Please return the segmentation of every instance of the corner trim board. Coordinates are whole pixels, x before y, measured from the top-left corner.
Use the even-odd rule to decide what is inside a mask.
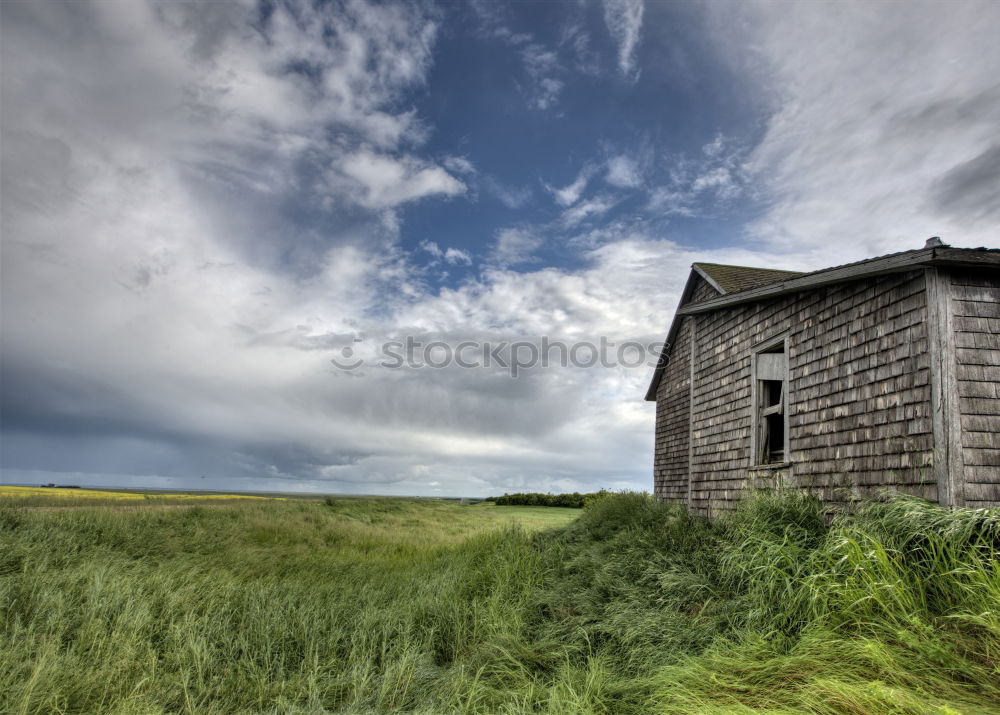
[[[961,443],[961,419],[958,396],[957,361],[951,311],[951,288],[949,275],[936,267],[929,267],[924,271],[926,288],[928,347],[930,356],[930,373],[933,451],[933,468],[938,491],[939,504],[950,507],[965,506],[963,490],[964,462]]]

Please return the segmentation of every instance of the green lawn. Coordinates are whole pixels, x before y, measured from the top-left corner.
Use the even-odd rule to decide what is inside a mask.
[[[396,499],[264,500],[127,509],[106,506],[42,509],[3,503],[0,514],[0,712],[312,712],[650,713],[655,712],[990,713],[1000,701],[1000,517],[994,512],[952,511],[906,499],[876,506],[829,526],[814,503],[791,496],[760,496],[724,523],[705,523],[639,494],[602,499],[583,510]]]

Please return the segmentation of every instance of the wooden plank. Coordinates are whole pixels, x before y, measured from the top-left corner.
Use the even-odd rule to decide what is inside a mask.
[[[992,332],[988,319],[976,317],[962,316],[956,315],[953,319],[953,325],[956,330],[961,332],[984,333]]]
[[[1000,467],[1000,447],[996,448],[967,448],[964,451],[964,458],[966,466],[991,467]]]
[[[958,348],[975,349],[993,351],[1000,351],[1000,334],[988,333],[967,333],[959,332],[956,337]]]
[[[938,295],[940,316],[941,361],[943,390],[946,397],[944,404],[948,446],[948,479],[947,488],[951,506],[965,506],[964,486],[966,482],[962,443],[961,398],[958,397],[958,385],[957,370],[958,362],[955,337],[956,333],[953,325],[952,274],[942,268],[935,268],[935,274],[939,287]]]
[[[965,301],[979,302],[1000,303],[1000,285],[994,284],[990,284],[982,280],[979,285],[971,285],[960,283],[954,284],[953,291],[953,296],[956,300]]]
[[[931,357],[931,368],[930,372],[933,449],[933,468],[941,504],[947,506],[955,506],[957,497],[952,470],[950,430],[955,427],[951,418],[954,407],[947,388],[949,381],[947,373],[949,319],[949,286],[937,268],[927,268],[924,273],[927,291],[929,350]]]
[[[993,382],[964,380],[959,379],[959,396],[963,398],[983,398],[995,400],[999,397],[998,392],[998,384]]]
[[[957,369],[959,379],[965,381],[975,381],[996,383],[1000,383],[1000,366],[968,365],[964,365],[960,363]]]
[[[984,398],[963,397],[959,398],[962,414],[967,415],[990,416],[1000,416],[1000,400]]]
[[[985,502],[984,506],[992,506],[1000,502],[1000,483],[970,483],[965,486],[969,496],[970,506],[977,506],[976,502]]]
[[[977,302],[973,303],[967,303],[968,306],[973,309],[975,315],[980,318],[995,319],[1000,318],[1000,303],[990,302]]]
[[[978,415],[964,414],[961,416],[963,429],[966,431],[992,433],[1000,433],[1000,416],[990,415]]]
[[[938,263],[957,266],[983,268],[1000,265],[1000,250],[966,249],[948,247],[935,249],[935,258]]]
[[[787,379],[788,363],[786,354],[782,352],[780,353],[760,353],[756,355],[756,379],[761,380],[783,381]]]
[[[956,348],[956,352],[957,358],[960,364],[967,365],[1000,366],[1000,351],[983,349]]]
[[[996,449],[1000,450],[1000,433],[994,432],[973,432],[966,429],[963,433],[962,443],[964,448],[973,448]]]
[[[997,284],[995,275],[995,271],[988,270],[975,270],[956,273],[953,278],[953,285],[960,286],[973,286],[977,287],[992,286]]]
[[[1000,484],[1000,468],[992,466],[982,466],[975,465],[967,467],[967,478],[969,483],[986,484]]]

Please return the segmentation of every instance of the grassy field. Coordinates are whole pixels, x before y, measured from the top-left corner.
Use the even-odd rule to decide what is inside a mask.
[[[117,509],[102,505],[46,510],[6,497],[0,512],[0,712],[233,712],[731,713],[746,712],[889,713],[1000,713],[1000,514],[980,511],[946,511],[910,499],[875,505],[828,526],[814,503],[791,496],[759,496],[723,523],[704,523],[641,495],[617,495],[582,510],[394,500],[247,500],[169,509]]]

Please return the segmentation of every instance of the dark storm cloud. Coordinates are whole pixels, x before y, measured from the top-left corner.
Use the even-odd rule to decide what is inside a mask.
[[[755,75],[773,110],[764,135],[747,160],[754,188],[767,200],[767,210],[750,228],[772,245],[799,250],[809,245],[820,265],[832,265],[846,240],[864,257],[919,246],[927,236],[938,234],[956,245],[982,245],[997,241],[989,226],[963,214],[964,208],[980,213],[979,198],[955,213],[940,201],[961,176],[977,174],[983,166],[961,170],[956,166],[988,152],[996,142],[996,128],[1000,122],[1000,45],[994,41],[1000,6],[983,0],[951,2],[917,1],[886,12],[886,6],[862,2],[800,4],[790,13],[786,5],[764,1],[731,6],[708,5],[713,27],[736,66]],[[960,174],[939,186],[945,174],[954,169]]]
[[[989,224],[995,227],[1000,217],[1000,144],[996,144],[972,159],[948,171],[936,184],[933,199],[934,204],[940,211],[972,225]]]

